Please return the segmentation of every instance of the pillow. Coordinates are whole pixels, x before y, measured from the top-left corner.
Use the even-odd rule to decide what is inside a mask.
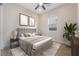
[[[23,33],[22,33],[18,35],[20,36],[18,37],[24,37]]]
[[[30,36],[35,36],[35,34],[33,33],[31,33]]]
[[[39,33],[30,33],[30,36],[35,36]]]
[[[37,35],[39,34],[35,32],[35,33],[32,34]]]
[[[30,33],[24,33],[24,37],[30,37]]]

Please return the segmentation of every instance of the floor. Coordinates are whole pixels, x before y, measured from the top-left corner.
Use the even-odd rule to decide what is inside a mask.
[[[55,56],[71,56],[71,48],[70,47],[65,45],[61,45],[61,46],[58,50]]]
[[[61,44],[61,45],[58,43],[54,43],[53,45],[49,50],[45,51],[43,55],[40,56],[71,56],[71,48],[65,45]],[[9,49],[5,49],[1,50],[1,55],[4,56],[26,56],[28,55],[24,53],[26,52],[21,51],[23,50],[19,48],[21,47],[16,47],[18,48],[11,49],[7,48]],[[17,52],[17,53],[16,54],[16,52]]]

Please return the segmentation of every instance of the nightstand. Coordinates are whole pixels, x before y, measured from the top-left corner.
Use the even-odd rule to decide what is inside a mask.
[[[15,48],[19,46],[19,38],[13,39],[12,37],[10,40],[10,46],[11,50],[13,48]]]

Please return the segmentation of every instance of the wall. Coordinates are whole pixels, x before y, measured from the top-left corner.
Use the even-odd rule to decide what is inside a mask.
[[[1,5],[0,7],[0,49],[1,47]]]
[[[41,32],[43,35],[52,37],[53,39],[54,40],[58,42],[64,42],[63,37],[62,37],[64,29],[65,23],[65,22],[69,23],[73,23],[77,22],[77,4],[64,4],[64,5],[51,11],[51,12],[46,13],[42,15],[40,15],[40,19],[41,17],[40,22],[40,27],[39,27]],[[50,16],[57,16],[58,20],[57,18],[57,31],[50,32],[48,29],[48,17]]]
[[[38,15],[20,6],[16,4],[3,4],[3,37],[4,45],[3,43],[4,46],[2,47],[9,47],[10,43],[10,38],[11,32],[17,28],[17,27],[21,27],[23,26],[19,26],[19,13],[22,13],[29,16],[33,16],[36,20],[36,23],[39,23],[38,22]],[[39,24],[37,24],[35,24],[37,25]],[[24,25],[23,27],[25,27]]]
[[[78,10],[77,17],[78,28],[79,30],[79,4],[78,2],[77,7]]]
[[[0,6],[0,49],[2,49],[2,44],[3,44],[2,40],[3,38],[3,16],[2,18],[3,14],[2,11],[3,13],[3,8],[1,4]]]

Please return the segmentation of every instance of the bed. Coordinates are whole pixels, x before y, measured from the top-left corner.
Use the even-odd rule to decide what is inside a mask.
[[[24,52],[30,56],[34,56],[39,55],[44,51],[48,49],[50,46],[51,48],[52,42],[52,38],[51,37],[41,36],[37,35],[34,35],[30,36],[21,36],[19,37],[20,41],[19,39],[20,46],[24,51]]]

